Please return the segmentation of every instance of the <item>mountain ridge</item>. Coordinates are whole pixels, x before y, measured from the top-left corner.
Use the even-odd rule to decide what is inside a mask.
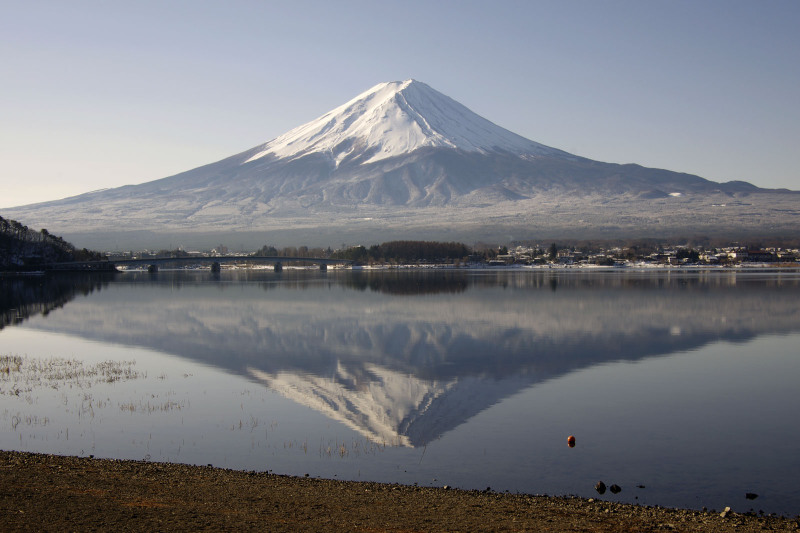
[[[637,232],[645,236],[691,231],[712,234],[792,234],[800,225],[800,192],[762,189],[741,181],[717,183],[695,175],[628,164],[603,163],[578,156],[524,138],[489,121],[420,81],[380,83],[331,111],[265,143],[204,166],[150,182],[97,191],[65,199],[2,210],[6,214],[33,226],[56,228],[75,242],[107,246],[131,232],[149,233],[151,239],[175,238],[199,247],[203,234],[217,242],[234,234],[253,233],[251,246],[260,247],[268,237],[274,245],[300,237],[306,244],[321,245],[373,235],[376,241],[399,237],[465,240],[552,237],[581,234],[588,238],[620,236]],[[310,237],[320,240],[324,234],[333,242],[307,242]]]
[[[290,159],[309,152],[329,153],[336,167],[344,160],[349,158],[361,164],[374,162],[410,152],[423,147],[440,147],[482,152],[501,150],[520,154],[574,157],[565,152],[536,143],[498,126],[472,112],[461,104],[421,82],[411,79],[403,81],[380,83],[333,110],[262,145],[260,151],[247,160],[245,164],[269,155],[284,159]]]

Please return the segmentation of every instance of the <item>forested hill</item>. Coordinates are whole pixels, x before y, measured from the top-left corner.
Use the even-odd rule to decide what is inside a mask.
[[[384,262],[415,263],[419,261],[430,262],[452,262],[456,260],[465,260],[472,252],[465,244],[454,242],[437,242],[404,240],[387,242],[367,248],[359,246],[335,252],[330,256],[335,259],[345,259],[353,261],[358,264],[374,261]]]
[[[104,259],[101,254],[84,249],[78,250],[71,244],[65,241],[60,237],[52,235],[45,229],[36,231],[14,220],[7,220],[0,216],[0,271],[16,271],[37,270],[47,263]]]

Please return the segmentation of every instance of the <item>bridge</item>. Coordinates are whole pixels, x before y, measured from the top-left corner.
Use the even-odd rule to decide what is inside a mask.
[[[256,256],[187,256],[185,257],[154,257],[130,259],[120,259],[97,261],[85,261],[54,263],[47,265],[47,270],[62,271],[72,270],[89,271],[112,271],[121,266],[147,266],[148,272],[157,272],[160,265],[169,264],[206,264],[210,263],[212,272],[220,272],[221,264],[238,262],[257,263],[272,263],[275,271],[280,273],[285,263],[296,262],[303,262],[319,265],[320,270],[326,271],[328,265],[337,264],[353,264],[351,260],[310,257]]]

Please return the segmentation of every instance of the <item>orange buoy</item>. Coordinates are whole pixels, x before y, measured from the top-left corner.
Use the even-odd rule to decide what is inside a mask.
[[[571,435],[567,438],[567,443],[570,448],[571,448],[575,447],[575,437]]]

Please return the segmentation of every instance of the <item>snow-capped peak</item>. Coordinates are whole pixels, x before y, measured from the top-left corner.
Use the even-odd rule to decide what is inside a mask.
[[[403,81],[380,83],[339,107],[262,145],[245,163],[270,155],[290,159],[314,152],[327,154],[337,165],[345,159],[362,157],[359,162],[368,163],[408,153],[423,147],[448,147],[474,152],[502,151],[530,155],[551,155],[562,152],[531,141],[498,126],[474,113],[464,106],[423,83],[410,79]]]

